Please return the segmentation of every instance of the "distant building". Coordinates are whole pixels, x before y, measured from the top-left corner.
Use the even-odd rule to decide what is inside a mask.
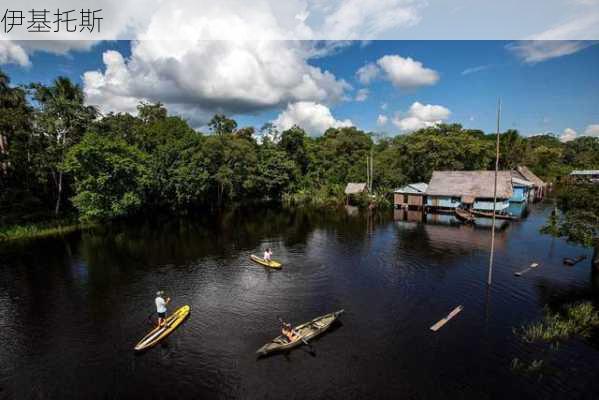
[[[426,206],[431,209],[450,210],[459,207],[482,211],[492,211],[494,207],[494,193],[495,171],[434,171],[426,192]],[[496,211],[505,211],[510,205],[509,201],[513,194],[512,183],[512,176],[510,171],[499,171],[497,175],[497,194]]]
[[[356,195],[358,195],[364,193],[368,193],[367,183],[347,183],[346,187],[344,192],[346,196],[346,203],[349,204],[349,200],[351,196]]]
[[[576,181],[576,182],[580,182],[599,183],[599,170],[575,170],[568,175]]]
[[[534,184],[528,180],[524,179],[520,173],[516,171],[511,171],[513,192],[512,196],[510,199],[511,202],[516,203],[522,203],[530,201],[533,201],[533,192]]]
[[[537,176],[525,166],[517,166],[516,171],[523,179],[533,183],[532,191],[532,201],[537,201],[543,199],[546,193],[547,189],[547,184]]]
[[[348,195],[353,195],[363,193],[368,191],[366,183],[348,183],[346,186],[345,190],[345,194]]]
[[[421,209],[424,205],[425,194],[428,187],[428,183],[413,183],[402,187],[394,191],[394,206],[397,208],[414,208]]]

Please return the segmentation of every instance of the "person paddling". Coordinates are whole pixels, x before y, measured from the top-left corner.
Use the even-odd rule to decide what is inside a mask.
[[[293,342],[299,336],[293,329],[290,323],[284,322],[282,322],[282,334],[290,341],[288,342]]]
[[[158,326],[160,327],[165,323],[167,315],[167,310],[166,306],[171,301],[170,297],[165,300],[164,297],[164,292],[160,289],[156,294],[155,302],[158,316]]]
[[[264,253],[264,260],[268,262],[270,262],[272,259],[272,250],[271,248],[267,248]]]

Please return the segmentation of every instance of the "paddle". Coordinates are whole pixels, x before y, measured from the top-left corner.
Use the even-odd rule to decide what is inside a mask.
[[[304,338],[300,336],[298,332],[297,332],[292,328],[291,327],[291,332],[298,336],[303,343],[311,347],[312,347]],[[286,325],[285,324],[281,317],[277,317],[281,324],[284,325]]]
[[[156,312],[157,311],[153,311],[147,316],[146,320],[147,318],[147,320],[150,324],[154,324],[151,318],[152,318],[152,317]]]

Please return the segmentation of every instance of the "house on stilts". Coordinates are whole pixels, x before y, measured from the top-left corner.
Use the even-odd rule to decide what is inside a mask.
[[[495,171],[434,171],[431,179],[426,190],[426,209],[438,211],[452,211],[459,207],[465,209],[484,212],[493,212]],[[510,171],[498,171],[497,176],[497,191],[496,212],[505,213],[510,205],[510,199],[513,195],[512,176]]]

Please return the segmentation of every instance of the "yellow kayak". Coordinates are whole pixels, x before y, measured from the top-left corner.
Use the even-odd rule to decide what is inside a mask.
[[[166,322],[162,327],[157,327],[150,332],[142,339],[138,342],[134,349],[138,351],[144,350],[153,346],[172,332],[183,322],[190,312],[190,305],[184,305],[166,318]]]
[[[255,255],[250,255],[250,258],[255,262],[267,267],[278,269],[282,267],[281,263],[274,260],[272,260],[268,261]]]

